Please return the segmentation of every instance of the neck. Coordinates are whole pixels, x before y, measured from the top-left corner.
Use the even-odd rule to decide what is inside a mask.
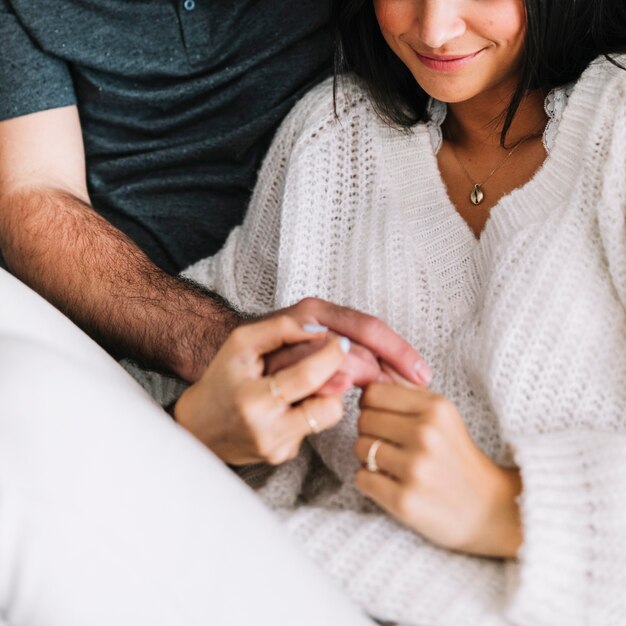
[[[470,146],[479,147],[499,147],[507,109],[513,92],[509,89],[480,94],[468,101],[449,104],[446,123],[447,139],[462,147]],[[536,133],[541,133],[547,122],[547,116],[544,109],[544,94],[537,90],[528,93],[521,103],[507,134],[506,145],[510,147]]]

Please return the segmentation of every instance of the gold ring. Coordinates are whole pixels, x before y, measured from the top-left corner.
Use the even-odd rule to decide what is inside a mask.
[[[271,396],[276,399],[285,404],[288,404],[277,382],[273,376],[268,376],[267,378],[269,385]]]
[[[376,455],[383,442],[379,439],[376,439],[371,445],[368,451],[366,463],[366,469],[371,472],[375,473],[379,471],[379,467],[376,461]]]
[[[302,406],[302,414],[308,425],[313,434],[320,434],[321,430],[317,421],[314,417],[310,416],[308,412],[304,406]]]

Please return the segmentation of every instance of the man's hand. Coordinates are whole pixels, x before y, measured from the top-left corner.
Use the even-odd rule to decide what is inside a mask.
[[[320,395],[341,393],[353,386],[363,387],[373,382],[379,381],[404,380],[408,384],[427,386],[430,382],[432,376],[429,368],[419,353],[380,320],[372,316],[316,298],[307,298],[288,308],[280,310],[276,313],[292,316],[301,322],[317,323],[327,327],[334,333],[350,338],[352,342],[351,350],[340,371],[319,390]],[[316,341],[296,346],[284,347],[266,357],[266,371],[270,374],[296,362],[320,348],[323,344]]]
[[[199,379],[209,362],[240,318],[224,301],[183,280],[169,275],[156,267],[136,245],[92,209],[86,184],[84,151],[77,107],[71,106],[32,114],[0,122],[0,249],[13,273],[40,293],[115,355],[133,358],[143,365],[171,372],[190,382]]]

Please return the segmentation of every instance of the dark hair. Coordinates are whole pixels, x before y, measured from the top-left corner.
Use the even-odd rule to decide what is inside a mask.
[[[513,119],[527,92],[533,89],[549,90],[578,79],[593,59],[602,55],[620,67],[609,55],[626,52],[626,0],[524,0],[527,18],[527,29],[524,55],[518,84],[505,115],[501,139],[503,147]],[[421,89],[408,69],[389,47],[383,37],[376,18],[372,0],[330,0],[335,40],[335,82],[340,74],[348,71],[356,74],[366,83],[378,113],[393,126],[407,128],[427,119],[428,95]]]

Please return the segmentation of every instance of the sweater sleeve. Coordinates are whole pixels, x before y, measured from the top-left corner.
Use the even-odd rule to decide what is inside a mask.
[[[606,153],[596,160],[603,167],[597,178],[600,195],[598,205],[598,226],[612,282],[624,308],[626,309],[626,71],[622,71],[615,79],[606,96],[608,103],[601,108],[605,113],[605,122],[602,126],[602,130],[606,129],[602,141],[596,140],[596,145]]]
[[[524,543],[517,560],[508,565],[509,594],[507,616],[512,624],[539,626],[621,623],[626,613],[626,466],[626,433],[568,431],[516,436],[512,443],[516,458],[522,474],[523,492],[520,501],[524,531]]]
[[[509,598],[507,616],[513,624],[533,626],[623,623],[626,612],[626,441],[626,406],[620,418],[615,420],[614,431],[599,428],[593,432],[571,427],[566,431],[518,434],[509,436],[522,477],[523,491],[520,501],[524,532],[524,543],[517,561],[508,565]],[[604,94],[593,144],[597,169],[587,177],[597,189],[598,229],[611,282],[616,296],[626,309],[626,72],[619,72]]]

